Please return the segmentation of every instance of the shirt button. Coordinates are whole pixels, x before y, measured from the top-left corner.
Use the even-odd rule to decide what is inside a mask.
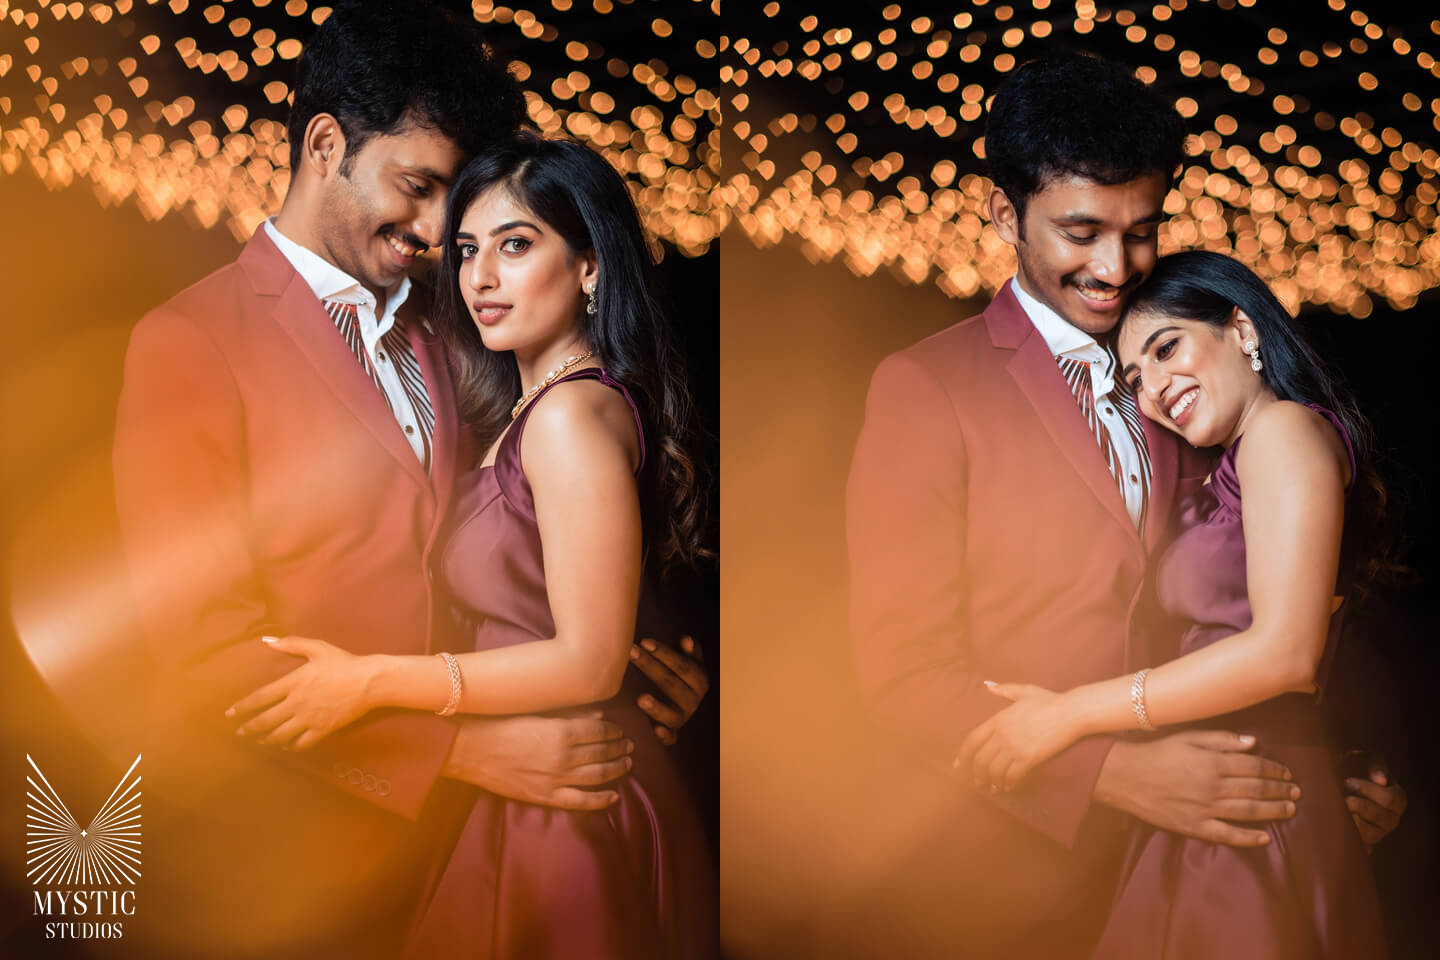
[[[406,425],[404,428],[406,435],[413,435],[414,431],[414,427],[410,425]]]
[[[1113,408],[1108,406],[1104,408],[1104,413],[1108,416],[1113,415]]]
[[[379,362],[386,362],[387,360],[386,354],[382,351],[377,353],[377,358]]]
[[[1129,477],[1130,483],[1138,483],[1138,477],[1132,473]]]

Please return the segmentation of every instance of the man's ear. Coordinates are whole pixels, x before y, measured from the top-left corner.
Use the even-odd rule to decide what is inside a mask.
[[[1004,190],[994,186],[988,200],[990,218],[998,236],[1005,242],[1011,245],[1017,245],[1024,239],[1020,213]]]
[[[327,178],[338,171],[345,155],[346,145],[345,138],[338,121],[331,113],[317,113],[307,124],[302,138],[301,165],[322,178]]]

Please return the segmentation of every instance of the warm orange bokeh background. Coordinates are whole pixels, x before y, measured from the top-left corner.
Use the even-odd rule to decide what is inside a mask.
[[[721,795],[723,943],[728,957],[910,956],[926,944],[929,903],[893,894],[921,878],[896,876],[901,861],[929,841],[934,823],[949,815],[945,783],[934,777],[919,778],[898,750],[876,734],[860,712],[847,626],[847,574],[843,509],[845,482],[871,373],[882,357],[981,310],[984,301],[952,301],[933,287],[905,285],[885,273],[861,279],[839,262],[812,266],[790,243],[762,251],[733,233],[722,236],[721,340],[722,400],[722,702]]]

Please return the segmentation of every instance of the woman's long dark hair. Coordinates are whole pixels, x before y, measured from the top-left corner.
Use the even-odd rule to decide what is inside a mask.
[[[648,537],[663,563],[692,562],[711,555],[702,542],[706,512],[705,485],[689,452],[699,429],[684,375],[685,368],[657,296],[658,281],[641,222],[624,180],[600,155],[576,142],[544,139],[524,131],[476,156],[458,176],[448,196],[444,246],[437,290],[436,322],[449,350],[461,418],[475,430],[484,450],[505,430],[521,386],[513,353],[487,350],[467,309],[457,283],[461,262],[455,239],[462,218],[475,199],[494,186],[501,186],[563,239],[576,256],[594,250],[599,268],[595,314],[582,314],[581,332],[605,370],[632,392],[641,410],[652,460],[645,472],[652,482],[659,529]]]
[[[1333,412],[1345,428],[1355,455],[1356,467],[1347,504],[1341,578],[1363,591],[1371,582],[1401,578],[1406,569],[1391,559],[1393,538],[1387,490],[1375,466],[1377,452],[1373,427],[1361,413],[1345,383],[1301,335],[1296,323],[1263,281],[1245,265],[1228,256],[1208,251],[1187,251],[1160,258],[1154,271],[1132,297],[1122,321],[1137,314],[1170,316],[1203,322],[1218,330],[1225,327],[1237,306],[1253,323],[1263,366],[1259,375],[1279,399],[1317,404]]]

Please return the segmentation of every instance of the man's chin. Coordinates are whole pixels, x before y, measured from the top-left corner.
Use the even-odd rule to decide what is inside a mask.
[[[364,284],[378,290],[388,290],[399,282],[407,273],[406,268],[387,262],[372,265],[367,271],[368,276],[362,280]]]
[[[1091,334],[1100,334],[1107,333],[1117,325],[1123,313],[1124,296],[1117,296],[1108,302],[1098,302],[1090,299],[1072,287],[1069,291],[1066,318],[1071,324]]]

